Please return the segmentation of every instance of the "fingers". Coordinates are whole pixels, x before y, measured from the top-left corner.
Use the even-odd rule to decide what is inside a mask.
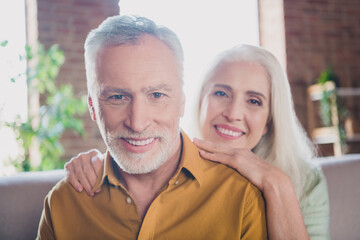
[[[104,164],[104,155],[100,153],[101,154],[94,157],[91,159],[93,168],[96,175],[96,178],[94,182],[92,179],[91,183],[92,187],[94,187],[96,183],[96,180],[99,174],[101,174],[101,170]],[[101,187],[96,190],[95,189],[95,193],[99,193],[101,191]]]
[[[224,153],[231,154],[231,150],[233,150],[227,146],[223,144],[216,144],[212,142],[204,140],[198,139],[199,138],[194,138],[194,142],[199,148],[204,150],[208,152],[211,152],[216,153],[214,152],[220,153]]]
[[[91,158],[95,156],[102,155],[98,150],[94,149],[87,152],[78,154],[78,155],[70,160],[65,166],[67,179],[74,188],[78,191],[85,190],[89,196],[94,196],[92,189],[96,182],[97,175],[92,165]]]
[[[214,145],[214,144],[208,141],[203,140],[196,138],[194,138],[194,142],[198,148],[202,149],[208,152],[212,152],[213,151],[215,146]]]
[[[228,165],[229,165],[229,159],[230,159],[228,155],[221,153],[217,153],[205,151],[201,149],[199,151],[201,157],[202,157],[209,160],[216,162],[222,163]]]
[[[101,174],[100,170],[101,170],[104,164],[104,156],[103,154],[99,152],[97,155],[92,157],[91,160],[92,165],[94,170],[96,174],[97,177],[100,173]]]
[[[65,164],[66,176],[67,181],[79,192],[81,192],[83,191],[83,187],[75,176],[75,171],[72,164],[69,164],[69,162]]]
[[[95,185],[97,180],[98,175],[102,173],[100,172],[103,165],[103,158],[101,153],[97,154],[99,155],[95,155],[90,158],[90,162],[88,162],[88,158],[84,159],[84,162],[82,162],[82,166],[85,176],[86,176],[91,187],[92,189]]]
[[[75,171],[75,176],[79,181],[82,186],[89,196],[93,196],[92,189],[92,187],[87,176],[85,175],[92,171],[91,170],[91,157],[86,153],[81,153],[75,158],[71,160],[73,164]]]
[[[82,168],[82,172],[81,173],[79,168],[79,174],[84,174],[87,180],[88,181],[84,180],[84,184],[83,186],[87,192],[89,196],[93,196],[93,192],[92,191],[96,183],[98,175],[101,174],[100,169],[102,168],[103,164],[103,159],[104,157],[102,153],[96,149],[92,149],[86,153],[81,155],[79,159]],[[95,193],[96,193],[100,192],[101,188],[100,188],[95,191]]]
[[[100,187],[93,192],[92,191],[96,184],[97,179],[99,175],[99,174],[103,174],[101,170],[104,164],[104,156],[101,152],[96,149],[92,149],[87,153],[90,158],[90,165],[88,159],[84,154],[82,165],[84,172],[84,173],[87,178],[91,188],[89,194],[92,194],[91,197],[95,192],[95,194],[100,192],[102,188]]]

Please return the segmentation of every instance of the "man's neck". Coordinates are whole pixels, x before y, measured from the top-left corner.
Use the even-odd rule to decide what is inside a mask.
[[[182,148],[182,141],[180,137],[176,145],[173,152],[169,157],[166,162],[157,169],[149,173],[143,174],[130,174],[125,172],[119,168],[120,180],[124,185],[135,202],[139,212],[140,217],[143,219],[146,213],[148,208],[159,193],[168,182],[175,173],[178,167],[180,160]]]

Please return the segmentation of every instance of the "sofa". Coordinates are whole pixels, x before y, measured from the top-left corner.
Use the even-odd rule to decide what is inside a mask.
[[[24,240],[35,239],[37,234],[37,230],[43,206],[44,198],[47,193],[60,179],[64,177],[64,170],[53,170],[55,171],[32,172],[26,172],[7,177],[0,177],[0,240]]]
[[[321,167],[325,175],[327,183],[330,203],[330,236],[332,240],[360,240],[360,154],[351,154],[340,157],[329,157],[317,159],[317,162]]]
[[[43,205],[43,200],[46,194],[52,187],[57,182],[64,177],[64,170],[55,170],[53,171],[21,173],[12,176],[4,177],[0,177],[0,240],[10,239],[12,240],[31,239],[35,239],[37,233],[37,229]],[[360,211],[359,207],[360,201],[360,154],[353,154],[349,155],[345,155],[339,158],[332,157],[320,158],[313,160],[322,167],[327,180],[330,202],[330,235],[333,240],[360,240]]]

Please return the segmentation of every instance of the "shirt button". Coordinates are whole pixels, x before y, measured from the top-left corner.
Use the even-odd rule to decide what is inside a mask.
[[[178,185],[179,181],[177,179],[177,182],[176,180],[174,184],[177,185]]]
[[[126,202],[129,204],[133,203],[132,202],[131,198],[128,196],[126,198]]]

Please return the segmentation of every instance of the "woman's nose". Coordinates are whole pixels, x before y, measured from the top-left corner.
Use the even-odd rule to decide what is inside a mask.
[[[244,106],[242,106],[242,104],[236,101],[232,101],[228,106],[223,112],[222,115],[229,121],[239,121],[243,120],[244,116]]]

